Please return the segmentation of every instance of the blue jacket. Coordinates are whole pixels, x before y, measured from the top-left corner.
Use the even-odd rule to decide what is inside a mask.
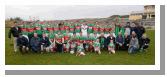
[[[30,41],[30,46],[33,47],[40,47],[41,42],[40,44],[40,38],[39,37],[35,38],[36,37],[32,37]]]
[[[121,35],[121,37],[117,36],[116,39],[116,43],[122,43],[123,44],[124,43],[124,39]]]

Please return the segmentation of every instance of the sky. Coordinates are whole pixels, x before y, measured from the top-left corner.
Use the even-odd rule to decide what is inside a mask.
[[[63,20],[72,19],[89,18],[103,18],[108,17],[114,15],[128,15],[133,11],[143,11],[144,9],[144,5],[112,5],[108,6],[110,5],[56,5],[29,5],[25,6],[13,5],[7,5],[5,9],[5,19],[12,17],[20,17],[24,20],[29,20],[34,17],[37,19],[44,20]]]

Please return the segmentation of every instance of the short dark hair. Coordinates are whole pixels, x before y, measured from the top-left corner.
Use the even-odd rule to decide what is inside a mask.
[[[14,23],[17,23],[17,21],[14,21]]]

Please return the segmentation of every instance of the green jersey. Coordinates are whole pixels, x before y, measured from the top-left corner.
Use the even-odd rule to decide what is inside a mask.
[[[80,26],[76,26],[75,32],[78,33],[82,32],[81,31]]]
[[[48,35],[50,39],[54,39],[55,38],[55,34],[52,32],[50,33],[48,34],[50,35]]]
[[[68,42],[65,47],[68,48],[70,47],[70,44]]]
[[[114,44],[112,43],[109,44],[110,47],[114,47]]]
[[[86,37],[82,36],[80,36],[80,40],[86,40]]]
[[[87,32],[89,33],[93,33],[93,28],[94,24],[88,24],[88,27]]]
[[[102,38],[100,40],[100,44],[104,44],[104,40],[106,39]]]
[[[124,37],[125,29],[122,27],[120,31],[121,32],[123,37]]]
[[[77,51],[82,51],[83,47],[80,45],[81,46],[77,46]]]
[[[80,39],[80,35],[76,35],[76,39],[79,40]]]
[[[67,33],[66,32],[66,30],[61,30],[60,32],[63,34]]]
[[[94,42],[93,46],[96,47],[100,47],[100,43],[98,42]]]
[[[43,33],[48,34],[49,34],[49,31],[47,30],[42,30]]]
[[[43,31],[42,33],[42,30],[37,30],[35,31],[38,35],[42,35]]]
[[[27,37],[29,32],[25,31],[24,31],[22,33],[23,35],[27,35]]]

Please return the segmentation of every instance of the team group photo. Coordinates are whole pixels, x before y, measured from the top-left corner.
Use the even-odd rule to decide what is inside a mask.
[[[155,63],[155,5],[120,5],[104,6],[100,5],[94,6],[88,6],[84,5],[80,6],[78,5],[74,6],[15,6],[7,6],[6,9],[5,32],[5,64],[8,65],[79,65],[140,65],[154,65]]]

